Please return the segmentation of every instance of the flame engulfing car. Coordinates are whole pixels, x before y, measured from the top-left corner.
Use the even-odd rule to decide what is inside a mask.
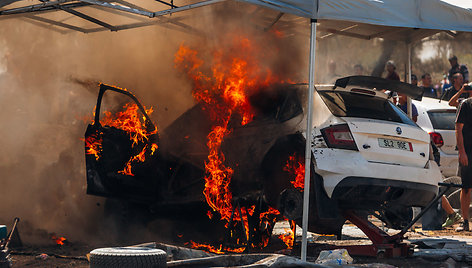
[[[404,83],[369,77],[348,77],[337,81],[335,86],[319,86],[315,94],[314,129],[312,148],[311,181],[309,231],[327,234],[339,234],[345,220],[339,210],[352,209],[378,212],[378,217],[393,227],[400,228],[410,219],[403,217],[403,211],[412,206],[424,206],[436,196],[441,176],[437,165],[430,160],[429,137],[398,108],[387,99],[387,95],[374,88],[395,90],[414,95],[418,89]],[[202,104],[197,104],[182,115],[158,135],[144,108],[129,92],[101,84],[93,125],[88,125],[86,136],[87,193],[139,204],[162,214],[169,213],[188,207],[208,210],[205,200],[205,170],[209,157],[208,136],[212,129],[212,120]],[[279,84],[268,87],[248,97],[254,113],[254,119],[243,126],[236,113],[228,122],[232,130],[222,141],[221,148],[225,165],[231,167],[230,200],[234,211],[238,206],[240,215],[244,214],[240,208],[245,206],[249,232],[248,238],[256,236],[258,232],[271,232],[271,228],[263,228],[260,221],[271,207],[275,208],[285,217],[301,225],[303,190],[295,182],[295,176],[289,167],[289,159],[296,159],[303,163],[305,142],[303,131],[306,122],[304,109],[306,85]],[[132,141],[129,133],[110,124],[100,123],[99,117],[102,97],[106,90],[113,90],[130,96],[146,119],[143,128],[148,135],[144,138]]]

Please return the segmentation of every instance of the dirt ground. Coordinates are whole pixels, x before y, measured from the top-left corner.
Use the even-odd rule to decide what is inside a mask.
[[[54,245],[54,243],[37,245],[27,244],[20,248],[11,248],[11,254],[13,267],[90,267],[86,256],[92,249],[103,247],[128,246],[134,244],[104,244],[98,243],[88,244],[80,242],[70,241],[65,241],[65,245]],[[387,264],[399,267],[444,267],[444,260],[435,260],[416,257],[402,258],[379,259],[370,257],[353,257],[357,266],[363,267],[377,263]],[[356,237],[350,234],[345,235],[343,230],[343,240],[335,240],[335,236],[316,236],[316,240],[309,246],[313,252],[319,252],[316,248],[321,249],[328,244],[344,245],[361,244],[368,244],[369,240],[364,237]],[[466,232],[458,233],[454,231],[454,227],[439,231],[426,231],[416,228],[414,232],[408,232],[406,236],[410,239],[418,239],[443,236],[472,238],[472,232]],[[296,245],[295,250],[287,250],[285,245],[274,235],[268,248],[262,250],[265,252],[270,252],[295,256],[299,256],[299,252]],[[317,253],[311,254],[309,252],[308,261],[316,261]],[[456,267],[468,266],[468,264],[457,262]],[[348,223],[347,228],[355,228],[353,225]],[[176,243],[177,246],[184,246],[183,243]],[[395,230],[389,230],[389,233],[395,233]],[[257,253],[255,250],[250,253]],[[279,227],[284,228],[285,226]]]

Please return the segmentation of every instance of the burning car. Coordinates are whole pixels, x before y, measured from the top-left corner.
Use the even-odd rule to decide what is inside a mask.
[[[305,84],[276,83],[267,85],[247,96],[247,104],[252,110],[251,120],[245,120],[245,113],[228,113],[224,120],[220,120],[208,111],[209,107],[200,102],[184,113],[160,133],[151,121],[148,112],[129,91],[101,84],[93,123],[88,126],[85,136],[87,175],[87,193],[104,197],[124,200],[161,213],[189,207],[197,211],[208,210],[209,217],[219,214],[229,228],[236,228],[241,221],[246,244],[266,245],[277,215],[301,224],[303,192],[305,135]],[[430,159],[429,136],[392,104],[380,89],[396,90],[408,94],[417,94],[419,89],[408,84],[370,77],[357,77],[340,78],[334,86],[317,86],[315,93],[314,130],[312,148],[310,210],[309,230],[317,233],[339,234],[345,220],[340,212],[345,209],[375,212],[380,219],[397,228],[403,226],[405,221],[402,211],[412,206],[424,206],[436,196],[441,175],[435,162]],[[123,120],[122,115],[100,119],[102,97],[107,90],[127,95],[135,103],[124,106],[134,114]],[[133,126],[133,131],[123,126]]]

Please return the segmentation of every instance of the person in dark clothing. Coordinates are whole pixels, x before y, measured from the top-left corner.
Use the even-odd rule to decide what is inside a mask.
[[[462,187],[460,197],[462,214],[464,221],[462,225],[455,230],[458,231],[469,231],[469,218],[470,194],[470,190],[472,187],[472,98],[468,98],[460,104],[457,114],[455,127],[457,147],[459,152],[459,171],[462,182]]]
[[[458,92],[460,91],[464,84],[462,75],[461,73],[457,73],[452,76],[452,86],[450,87],[445,89],[441,97],[441,99],[445,100],[450,101],[453,96]],[[464,92],[460,97],[461,98],[469,98],[468,94]],[[454,105],[453,105],[451,106],[456,106]]]
[[[392,60],[388,60],[386,64],[387,75],[386,79],[391,80],[401,81],[399,75],[395,72],[396,68],[394,62]]]
[[[432,79],[430,74],[428,73],[426,73],[421,76],[422,84],[421,88],[423,89],[423,97],[438,98],[439,96],[437,90],[432,85]]]
[[[450,81],[451,81],[454,74],[457,73],[461,73],[463,77],[465,83],[468,83],[469,81],[469,73],[467,67],[464,65],[459,65],[457,57],[455,55],[450,58],[449,59],[449,63],[450,61],[451,68],[448,75]]]
[[[407,96],[403,94],[399,93],[398,94],[398,98],[399,97],[398,101],[398,105],[406,114],[407,112]],[[416,107],[412,102],[412,115],[411,119],[415,122],[417,122],[418,112]]]
[[[457,93],[453,95],[449,101],[449,105],[454,107],[458,107],[461,102],[465,99],[471,96],[472,90],[471,86],[467,84],[463,84],[459,91],[455,92]]]
[[[418,84],[418,80],[416,75],[415,74],[411,74],[411,84],[417,86]]]

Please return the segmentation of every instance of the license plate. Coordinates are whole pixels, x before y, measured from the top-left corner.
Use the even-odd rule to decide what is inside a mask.
[[[378,138],[378,142],[380,147],[387,148],[398,149],[402,150],[413,151],[412,144],[409,142],[408,142],[397,140],[388,139]]]

